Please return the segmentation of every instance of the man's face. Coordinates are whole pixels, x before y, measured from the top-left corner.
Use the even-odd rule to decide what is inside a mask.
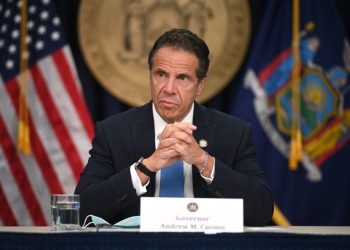
[[[168,123],[172,123],[176,121],[180,121],[188,114],[195,99],[201,92],[204,86],[204,80],[198,81],[196,75],[196,71],[199,63],[197,57],[192,53],[182,50],[177,50],[170,47],[161,47],[156,53],[153,58],[153,62],[150,74],[150,80],[152,100],[159,115]]]

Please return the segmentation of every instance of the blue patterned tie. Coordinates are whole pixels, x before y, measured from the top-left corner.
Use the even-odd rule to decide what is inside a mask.
[[[184,197],[184,178],[183,161],[178,161],[176,162],[170,166],[161,170],[160,183],[160,187],[159,196],[162,197]]]

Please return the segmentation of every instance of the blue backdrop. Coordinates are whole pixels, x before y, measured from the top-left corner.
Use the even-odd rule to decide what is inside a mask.
[[[291,27],[291,0],[249,0],[252,19],[252,35],[248,54],[240,70],[223,91],[208,101],[205,105],[242,118],[252,123],[259,161],[273,190],[275,202],[292,225],[350,225],[350,177],[349,159],[350,147],[348,130],[350,121],[346,115],[349,108],[349,71],[344,63],[345,40],[349,41],[350,27],[350,2],[346,0],[327,1],[301,0],[301,26],[304,32],[301,40],[303,73],[301,88],[305,94],[302,99],[302,128],[305,159],[296,171],[289,171],[286,154],[288,150],[290,117],[290,92],[288,75],[291,69],[290,43],[291,39],[290,29],[284,27]],[[79,1],[65,1],[55,0],[56,4],[66,31],[67,39],[72,49],[79,76],[82,83],[86,100],[94,121],[98,121],[110,115],[127,110],[129,106],[119,101],[104,90],[89,71],[83,59],[79,46],[77,35],[77,16]],[[260,98],[252,86],[257,86],[264,94],[265,98]],[[333,138],[333,144],[329,143]]]

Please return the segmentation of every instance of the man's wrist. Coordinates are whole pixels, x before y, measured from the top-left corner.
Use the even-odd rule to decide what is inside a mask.
[[[203,153],[200,158],[199,163],[195,164],[199,172],[202,177],[209,178],[212,180],[213,178],[211,177],[215,162],[214,157],[211,156],[208,152],[203,150]]]
[[[201,170],[205,162],[206,155],[206,151],[202,150],[201,149],[201,153],[196,162],[193,162],[194,165],[197,166],[199,172]]]
[[[157,173],[151,170],[145,165],[144,165],[143,161],[144,159],[142,156],[137,162],[135,165],[135,168],[147,176],[150,177],[154,176]]]
[[[202,166],[199,171],[201,175],[204,171],[206,171],[206,170],[208,166],[208,161],[209,155],[207,151],[205,151],[205,157],[204,162]]]

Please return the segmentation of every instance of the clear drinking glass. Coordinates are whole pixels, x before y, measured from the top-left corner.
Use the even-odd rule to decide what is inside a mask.
[[[51,222],[52,230],[56,231],[73,230],[79,230],[80,228],[79,220],[80,200],[80,196],[75,194],[52,194],[50,203],[51,207]]]

